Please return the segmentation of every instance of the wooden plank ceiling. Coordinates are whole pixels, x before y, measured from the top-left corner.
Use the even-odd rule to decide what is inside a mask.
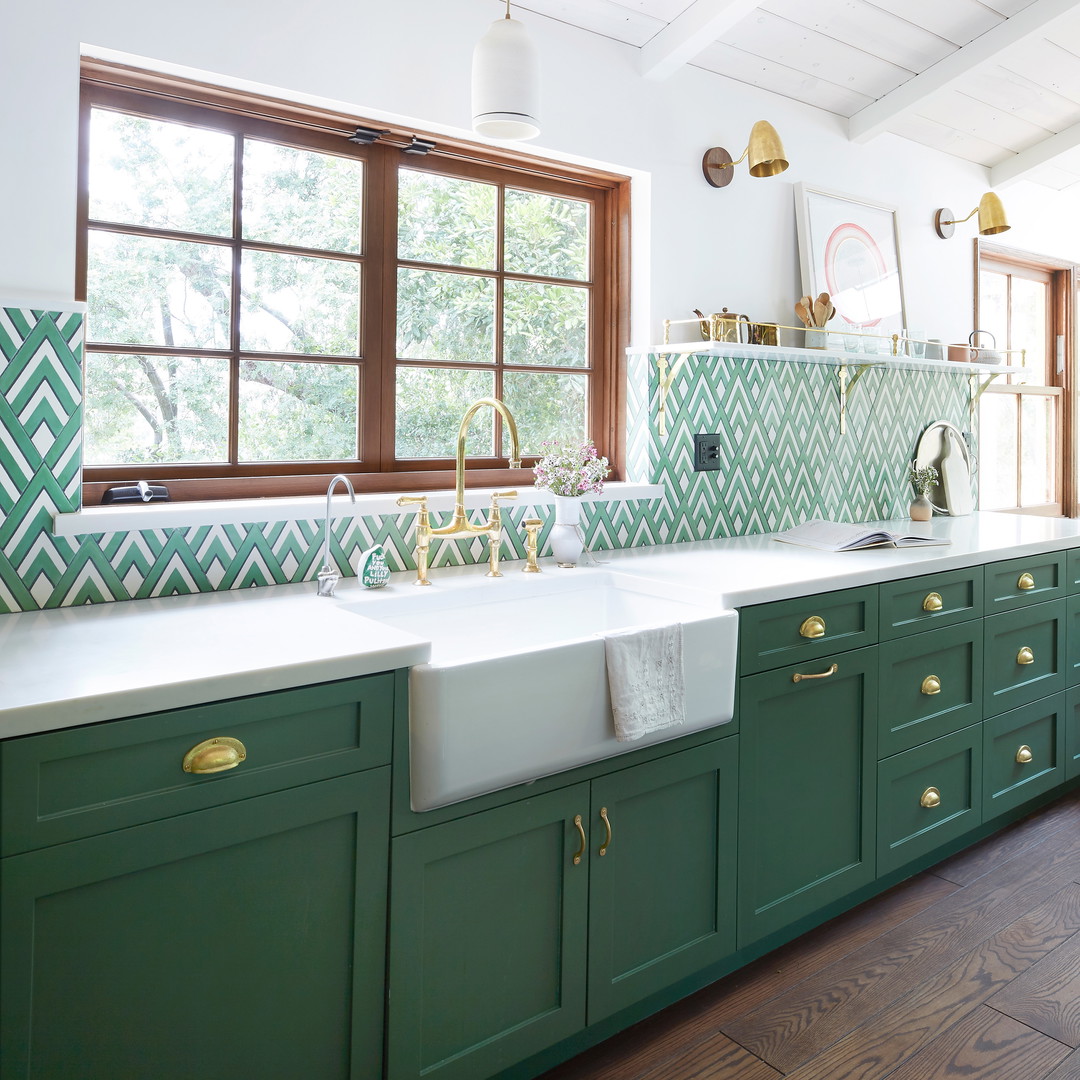
[[[1075,0],[906,0],[901,4],[880,0],[523,0],[515,6],[636,47],[643,76],[663,80],[686,63],[805,103],[847,119],[850,139],[867,142],[885,130],[988,168],[992,186],[1022,178],[1059,190],[1080,182],[1080,3]]]

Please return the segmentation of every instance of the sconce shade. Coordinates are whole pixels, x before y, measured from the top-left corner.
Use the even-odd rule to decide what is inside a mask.
[[[539,67],[535,48],[524,26],[520,21],[507,17],[493,22],[474,49],[472,67],[472,96],[473,130],[487,137],[511,140],[531,139],[540,134],[539,109]]]
[[[747,154],[750,174],[755,177],[767,177],[776,175],[786,170],[789,166],[781,140],[771,123],[761,120],[754,124],[749,138]]]
[[[980,235],[987,236],[1000,233],[1010,229],[1005,210],[999,196],[992,192],[987,192],[981,197],[978,209],[978,231]]]

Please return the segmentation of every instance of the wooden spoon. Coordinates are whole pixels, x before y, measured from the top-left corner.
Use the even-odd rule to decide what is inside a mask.
[[[795,311],[803,323],[808,327],[812,325],[811,306],[812,302],[809,296],[804,296],[795,304]]]
[[[823,327],[827,321],[828,315],[829,294],[825,293],[821,293],[815,301],[813,307],[814,321],[814,325],[818,327]]]

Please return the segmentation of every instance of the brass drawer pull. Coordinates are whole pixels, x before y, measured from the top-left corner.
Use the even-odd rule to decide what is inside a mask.
[[[1021,590],[1030,590],[1035,588],[1035,581],[1031,573],[1025,572],[1020,575],[1016,586]]]
[[[243,743],[238,740],[227,737],[214,737],[201,742],[189,750],[185,755],[182,762],[183,771],[195,774],[210,774],[228,770],[237,767],[246,759],[247,753]]]
[[[930,592],[924,599],[922,605],[922,609],[927,612],[934,612],[942,610],[943,602],[941,595],[936,592]]]
[[[939,789],[931,786],[924,790],[920,798],[920,805],[924,808],[937,808],[941,803],[941,797]]]
[[[606,837],[599,849],[599,856],[604,856],[611,844],[612,838],[612,829],[611,824],[606,807],[601,807],[600,816],[604,823],[606,830]]]
[[[1020,649],[1017,654],[1016,661],[1017,665],[1028,665],[1034,662],[1034,657],[1031,648],[1025,646]]]
[[[1021,745],[1017,751],[1015,757],[1015,761],[1019,764],[1029,764],[1033,759],[1033,754],[1029,745]]]
[[[923,680],[920,688],[920,692],[925,695],[935,695],[941,692],[941,683],[939,677],[935,675],[929,675]]]
[[[826,672],[818,674],[808,674],[794,673],[791,680],[795,683],[805,680],[818,679],[827,678],[834,674],[838,671],[838,664],[834,662]]]
[[[577,814],[572,821],[578,832],[580,844],[578,850],[573,857],[573,865],[579,865],[586,849],[587,843],[586,834],[583,827],[581,814]]]
[[[824,636],[826,632],[826,627],[825,620],[819,616],[810,616],[800,625],[799,634],[805,638],[812,639],[818,638]]]

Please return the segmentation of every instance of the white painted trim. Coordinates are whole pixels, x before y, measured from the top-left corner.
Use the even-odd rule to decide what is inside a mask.
[[[1012,156],[990,169],[990,181],[992,188],[1020,180],[1028,172],[1048,163],[1080,146],[1080,123],[1076,123]]]
[[[307,497],[125,504],[89,507],[75,513],[57,514],[53,517],[53,535],[71,537],[102,533],[295,520],[321,520],[325,513],[325,495]],[[352,505],[346,495],[339,492],[333,498],[333,518],[413,514],[416,507],[397,507],[395,494],[360,494]],[[606,484],[603,494],[586,496],[585,501],[609,502],[661,498],[665,493],[662,485],[622,482]],[[546,490],[522,487],[518,489],[518,504],[533,506],[554,505],[554,497]],[[454,492],[448,490],[428,492],[430,509],[436,512],[451,512],[454,504]],[[489,507],[491,494],[497,488],[476,488],[465,491],[466,509]]]
[[[717,40],[729,29],[759,6],[758,0],[698,0],[671,22],[641,48],[639,62],[641,75],[659,81],[667,78]]]
[[[0,302],[0,308],[27,310],[43,310],[85,314],[87,310],[87,303],[66,299],[45,299],[40,296],[17,295],[6,295]]]

